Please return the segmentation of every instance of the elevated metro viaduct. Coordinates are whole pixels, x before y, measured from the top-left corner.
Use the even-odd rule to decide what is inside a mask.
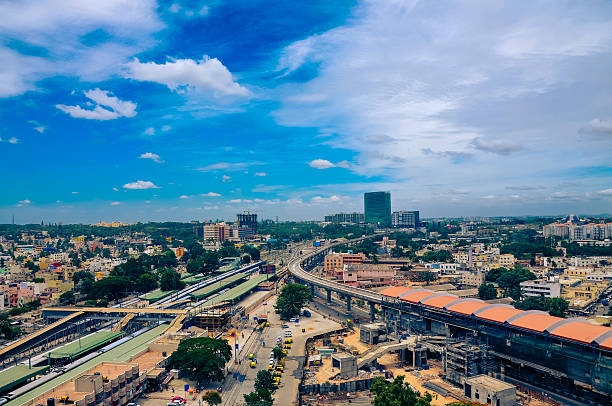
[[[327,292],[327,299],[331,301],[331,292],[341,293],[347,297],[361,299],[369,303],[373,313],[376,307],[380,308],[391,333],[399,334],[406,333],[448,337],[449,341],[469,340],[485,347],[489,358],[488,370],[484,372],[518,384],[525,383],[538,387],[544,392],[554,392],[561,396],[574,398],[585,404],[612,404],[612,329],[589,323],[582,319],[561,319],[536,311],[522,311],[507,305],[489,304],[477,299],[460,299],[454,295],[407,287],[392,287],[380,293],[353,287],[321,278],[306,271],[322,261],[325,255],[337,244],[333,244],[289,264],[289,269],[294,279],[310,287],[312,291],[322,289]],[[350,299],[346,309],[350,312]]]

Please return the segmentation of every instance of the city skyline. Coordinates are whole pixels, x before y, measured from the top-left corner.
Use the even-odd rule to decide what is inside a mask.
[[[487,2],[450,2],[443,6],[428,2],[315,2],[307,4],[240,1],[236,2],[109,1],[69,4],[27,1],[0,4],[5,19],[0,25],[0,52],[4,62],[0,70],[0,166],[7,175],[0,201],[0,223],[29,223],[52,222],[77,223],[228,219],[249,208],[257,212],[260,219],[317,220],[329,213],[363,211],[363,192],[384,190],[392,193],[392,210],[419,210],[422,217],[557,215],[609,213],[612,201],[612,110],[612,84],[609,73],[612,60],[612,4],[604,1],[572,4],[549,1],[492,5]]]

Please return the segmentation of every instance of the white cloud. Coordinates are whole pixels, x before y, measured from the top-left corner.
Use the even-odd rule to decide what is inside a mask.
[[[220,197],[221,195],[221,194],[213,192],[207,192],[209,193],[202,194],[199,196],[210,197]]]
[[[112,206],[120,205],[121,203],[117,201],[114,201],[109,204]]]
[[[257,172],[253,175],[256,177],[264,177],[268,175],[264,172]]]
[[[182,195],[178,198],[183,199],[188,199],[191,197],[186,195]]]
[[[118,191],[120,190],[116,187],[113,187],[113,191]]]
[[[17,144],[19,143],[19,139],[15,137],[11,137],[7,142],[13,144]]]
[[[534,186],[528,185],[522,186],[518,185],[520,186],[506,186],[507,191],[508,190],[519,191],[529,191],[540,190],[546,188],[543,186]]]
[[[79,193],[78,191],[75,191],[71,192],[71,194],[75,195]]]
[[[0,45],[0,59],[2,63],[0,70],[0,97],[15,96],[29,90],[37,90],[36,83],[47,77],[62,76],[76,77],[84,81],[93,82],[104,80],[115,74],[120,67],[134,56],[155,44],[153,34],[164,27],[156,12],[157,2],[153,0],[116,0],[94,1],[68,0],[21,0],[19,1],[0,2],[0,15],[4,17],[0,23],[0,35],[4,38],[16,38],[27,46],[44,51],[44,56],[31,56],[18,53],[4,44]],[[106,37],[100,42],[100,36]]]
[[[328,197],[316,196],[312,197],[311,200],[312,203],[319,203],[323,204],[332,203],[337,203],[341,201],[341,197],[340,197],[336,195],[333,195]]]
[[[234,163],[222,162],[211,164],[199,168],[196,168],[196,170],[205,172],[210,171],[216,171],[220,170],[235,171],[243,170],[250,166],[257,165],[261,165],[261,162],[238,162]]]
[[[17,203],[24,205],[27,204],[29,204],[32,202],[28,199],[24,199],[26,200],[22,200]]]
[[[335,164],[325,159],[316,159],[307,163],[309,166],[318,169],[326,169],[336,167],[344,168],[348,168],[350,164],[346,161],[341,161]]]
[[[123,101],[116,97],[112,96],[110,92],[96,88],[96,89],[85,92],[85,96],[97,105],[92,109],[85,109],[77,105],[71,106],[60,104],[56,105],[56,107],[75,118],[79,118],[101,120],[109,120],[124,117],[133,117],[137,114],[136,110],[137,104],[129,101]]]
[[[163,125],[161,129],[163,131],[161,132],[166,132],[170,130],[171,130],[172,127],[169,125]]]
[[[150,128],[147,128],[144,132],[145,135],[155,135],[155,129],[152,127],[148,127]]]
[[[46,128],[45,126],[37,126],[33,128],[38,132],[42,134],[45,132]]]
[[[161,159],[159,155],[149,152],[147,152],[142,154],[138,157],[141,159],[150,159],[157,163],[162,163],[165,161],[161,160]]]
[[[580,129],[580,132],[585,133],[603,136],[612,136],[612,120],[603,120],[598,118],[594,118],[596,119],[591,120],[588,124]]]
[[[590,151],[576,136],[576,117],[590,117],[612,101],[607,87],[609,75],[604,67],[612,64],[612,29],[609,20],[612,4],[551,6],[551,2],[509,3],[504,13],[484,2],[448,1],[442,9],[431,2],[404,2],[382,0],[357,2],[350,23],[290,43],[282,52],[278,64],[278,74],[291,78],[295,71],[317,72],[307,80],[290,80],[276,93],[281,106],[273,114],[279,124],[318,129],[327,136],[322,145],[356,152],[347,169],[365,177],[384,176],[394,184],[394,196],[406,198],[416,195],[431,183],[447,191],[476,173],[481,174],[469,200],[482,204],[479,195],[503,195],[499,189],[519,180],[545,176],[544,182],[556,182],[562,170],[557,163],[566,162],[577,165],[576,156],[595,158],[595,162],[579,161],[583,165],[603,166],[609,163],[609,151]],[[313,164],[324,169],[338,166],[334,161],[324,160]],[[592,126],[594,130],[607,131],[603,118]],[[572,40],[555,42],[555,38],[566,38],[571,31]],[[577,106],[569,115],[565,103]]]
[[[490,200],[494,199],[497,197],[494,195],[487,195],[485,196],[481,196],[481,199]]]
[[[229,71],[218,59],[205,56],[202,60],[182,59],[170,60],[161,65],[153,62],[141,63],[137,58],[127,64],[125,76],[134,80],[154,82],[166,85],[169,89],[180,92],[190,89],[208,92],[212,92],[215,96],[250,96],[251,92],[233,80],[232,75]]]
[[[487,139],[482,137],[476,137],[472,142],[472,144],[476,149],[501,155],[508,155],[514,152],[522,150],[523,148],[522,146],[516,143],[508,141],[502,140]]]
[[[599,195],[608,196],[612,196],[612,189],[605,189],[598,192]]]
[[[222,178],[222,182],[227,182],[231,181],[231,177],[227,175],[223,175]]]
[[[133,190],[140,190],[158,188],[160,188],[150,181],[146,181],[138,180],[139,181],[128,183],[124,185],[123,184],[123,188]]]
[[[331,168],[336,166],[328,160],[322,159],[316,159],[308,163],[311,167],[318,169],[326,169]]]

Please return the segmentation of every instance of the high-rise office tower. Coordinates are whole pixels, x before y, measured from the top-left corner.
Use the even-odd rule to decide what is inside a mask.
[[[390,192],[370,192],[368,193],[364,193],[364,201],[365,223],[376,224],[383,227],[391,227],[391,201]]]

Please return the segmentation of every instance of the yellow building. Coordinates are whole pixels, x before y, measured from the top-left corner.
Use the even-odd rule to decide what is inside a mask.
[[[591,269],[589,268],[576,268],[572,267],[564,270],[563,275],[567,276],[580,277],[585,277],[590,273]]]
[[[499,263],[500,263],[502,267],[513,267],[516,262],[516,260],[513,254],[504,254],[499,256]]]
[[[333,253],[326,255],[324,262],[324,269],[327,273],[336,270],[342,270],[345,264],[362,264],[366,259],[365,254],[361,253],[354,254],[350,253]]]

